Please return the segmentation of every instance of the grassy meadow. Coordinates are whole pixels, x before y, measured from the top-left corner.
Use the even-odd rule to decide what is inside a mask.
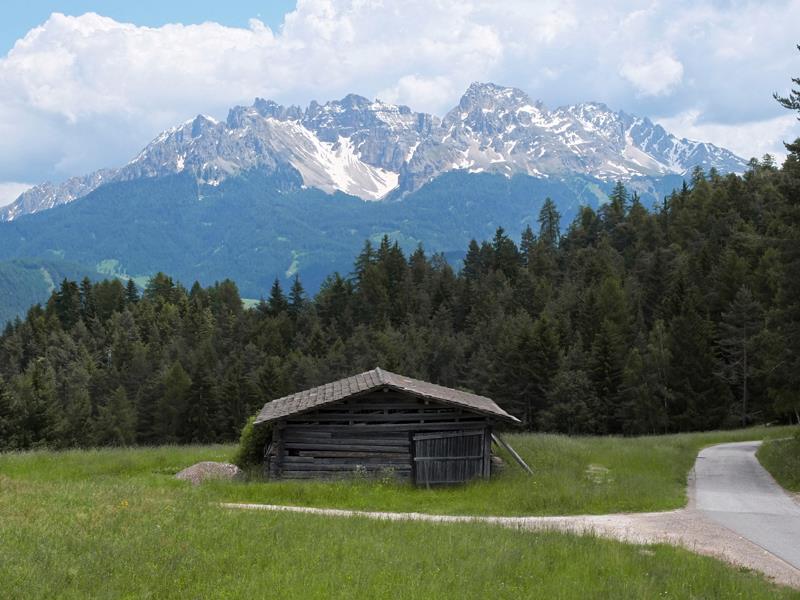
[[[784,488],[792,492],[800,493],[800,433],[792,438],[769,441],[761,446],[757,453],[758,460]]]
[[[786,437],[798,428],[772,427],[728,431],[628,438],[614,437],[569,437],[561,435],[535,434],[507,435],[507,439],[535,471],[533,478],[523,472],[510,457],[501,452],[507,464],[505,472],[487,482],[479,481],[466,486],[429,490],[386,482],[337,482],[287,481],[236,483],[220,482],[209,485],[214,496],[225,501],[240,501],[371,510],[412,511],[445,514],[495,515],[555,515],[661,511],[683,507],[687,502],[686,489],[687,476],[701,447],[717,443]]]
[[[544,435],[508,436],[537,472],[536,478],[525,477],[512,465],[495,481],[442,490],[419,490],[386,482],[292,483],[220,483],[194,487],[171,477],[180,469],[201,460],[228,460],[233,446],[200,446],[55,452],[46,451],[0,454],[0,598],[230,598],[253,597],[300,598],[509,598],[652,598],[656,597],[795,598],[798,592],[774,586],[759,576],[671,546],[635,546],[590,537],[520,532],[476,524],[393,523],[303,515],[221,510],[218,500],[252,500],[326,506],[485,514],[548,514],[672,508],[684,502],[686,474],[699,446],[722,441],[787,436],[789,428],[646,438],[572,438]]]

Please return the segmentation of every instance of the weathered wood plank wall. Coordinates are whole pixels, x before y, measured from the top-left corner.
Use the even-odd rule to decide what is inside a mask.
[[[465,449],[475,455],[476,467],[466,467],[456,460],[451,467],[429,467],[437,470],[436,477],[441,469],[446,482],[459,482],[483,474],[488,463],[484,431],[490,426],[489,419],[483,415],[440,403],[427,402],[396,391],[372,393],[288,418],[275,424],[269,459],[271,476],[296,479],[341,477],[361,473],[369,475],[384,474],[406,480],[412,479],[414,463],[412,459],[412,434],[450,431],[457,436],[465,432],[478,442],[463,442]],[[462,451],[457,442],[453,449]]]

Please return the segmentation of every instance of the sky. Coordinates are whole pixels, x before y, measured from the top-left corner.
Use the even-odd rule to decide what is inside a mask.
[[[232,105],[251,104],[255,96],[305,106],[312,100],[324,101],[355,93],[442,115],[454,106],[472,81],[487,81],[520,88],[549,107],[587,101],[605,102],[612,108],[652,118],[680,137],[712,142],[744,156],[785,155],[782,143],[800,137],[798,119],[773,101],[772,92],[787,93],[800,70],[799,34],[800,1],[694,0],[649,1],[523,0],[346,0],[128,1],[31,1],[4,6],[0,36],[0,205],[11,201],[28,186],[125,164],[161,131],[201,113],[223,119]]]

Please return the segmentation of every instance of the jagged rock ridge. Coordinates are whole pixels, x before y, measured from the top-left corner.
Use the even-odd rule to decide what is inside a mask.
[[[457,105],[442,118],[352,94],[324,104],[313,102],[305,109],[258,98],[252,106],[232,108],[225,123],[203,115],[163,132],[127,165],[70,179],[58,186],[46,182],[27,191],[0,213],[0,220],[9,220],[73,201],[109,182],[164,176],[189,170],[201,184],[214,186],[229,177],[254,168],[272,172],[288,166],[298,171],[304,185],[329,192],[340,191],[368,200],[401,197],[448,171],[491,172],[510,176],[519,172],[536,177],[556,177],[577,173],[604,180],[686,174],[697,166],[728,172],[743,172],[747,163],[729,151],[707,143],[678,139],[650,120],[614,111],[601,103],[585,103],[549,110],[520,90],[487,83],[472,83]]]

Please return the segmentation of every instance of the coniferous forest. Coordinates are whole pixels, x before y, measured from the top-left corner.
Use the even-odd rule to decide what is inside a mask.
[[[298,278],[289,290],[276,283],[257,307],[244,309],[234,281],[186,288],[160,273],[142,290],[120,281],[63,281],[44,306],[33,306],[24,319],[9,324],[0,338],[0,449],[225,441],[235,439],[247,418],[272,398],[377,366],[393,371],[490,396],[533,430],[626,435],[722,428],[758,423],[798,421],[800,408],[800,146],[795,143],[781,168],[766,156],[741,176],[696,171],[689,182],[649,210],[620,183],[598,212],[586,207],[563,232],[555,203],[547,201],[519,238],[499,228],[492,240],[470,243],[463,265],[449,265],[441,255],[427,256],[421,247],[408,256],[387,237],[377,245],[366,243],[349,274],[332,274],[312,299]]]

